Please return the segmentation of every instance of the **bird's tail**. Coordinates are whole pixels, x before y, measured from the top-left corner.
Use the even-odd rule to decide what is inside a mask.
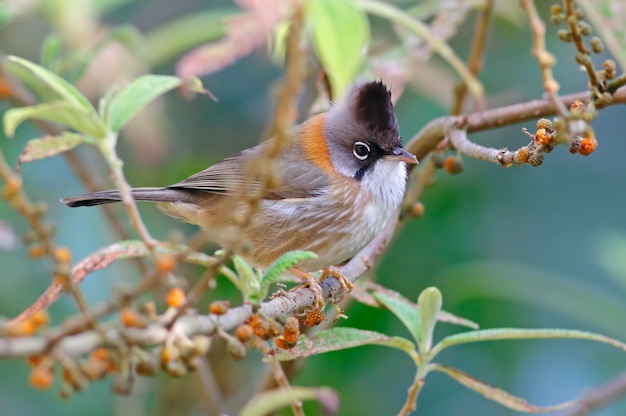
[[[70,207],[91,206],[117,202],[122,200],[120,192],[116,190],[108,190],[64,198],[60,200]],[[183,201],[187,199],[181,190],[166,188],[136,188],[131,190],[131,194],[136,201],[167,202]]]

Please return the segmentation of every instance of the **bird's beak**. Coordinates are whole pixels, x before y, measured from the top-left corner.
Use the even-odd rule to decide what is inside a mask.
[[[412,154],[404,149],[400,147],[395,147],[390,154],[385,156],[385,158],[393,160],[400,161],[410,164],[417,164],[419,163],[416,157]]]

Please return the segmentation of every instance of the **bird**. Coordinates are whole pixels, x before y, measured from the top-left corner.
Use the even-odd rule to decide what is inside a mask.
[[[397,212],[404,195],[407,178],[407,164],[418,164],[417,158],[403,147],[389,88],[380,80],[353,84],[343,98],[330,106],[329,110],[312,116],[293,129],[293,139],[274,161],[278,184],[261,192],[257,210],[243,226],[233,219],[235,214],[247,211],[244,195],[258,184],[245,173],[250,162],[261,155],[275,138],[239,152],[175,184],[163,187],[131,189],[134,200],[155,202],[164,213],[189,223],[198,225],[219,245],[233,250],[255,268],[265,269],[283,254],[295,250],[313,251],[317,257],[299,261],[290,271],[313,291],[315,308],[323,307],[324,301],[318,281],[310,273],[322,270],[322,276],[333,275],[348,284],[336,267],[347,262],[364,248],[378,235]],[[121,201],[120,191],[109,190],[64,198],[60,201],[71,207],[91,206]],[[234,245],[234,236],[241,236],[247,244]]]

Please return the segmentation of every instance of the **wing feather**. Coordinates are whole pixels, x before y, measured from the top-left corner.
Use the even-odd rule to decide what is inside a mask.
[[[248,186],[246,184],[251,180],[244,175],[246,165],[251,159],[260,155],[268,142],[259,145],[233,155],[182,181],[167,187],[171,189],[181,189],[196,190],[225,195],[240,195],[252,186],[260,186],[260,181],[254,181]],[[284,150],[278,160],[279,186],[262,197],[266,199],[280,199],[313,197],[324,193],[324,189],[328,184],[328,180],[320,169],[301,157],[302,152],[297,143]]]

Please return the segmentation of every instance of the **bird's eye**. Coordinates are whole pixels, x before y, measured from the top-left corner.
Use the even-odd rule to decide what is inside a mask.
[[[363,142],[359,141],[354,144],[353,151],[353,153],[356,158],[360,160],[365,160],[368,156],[370,152],[370,146]]]

